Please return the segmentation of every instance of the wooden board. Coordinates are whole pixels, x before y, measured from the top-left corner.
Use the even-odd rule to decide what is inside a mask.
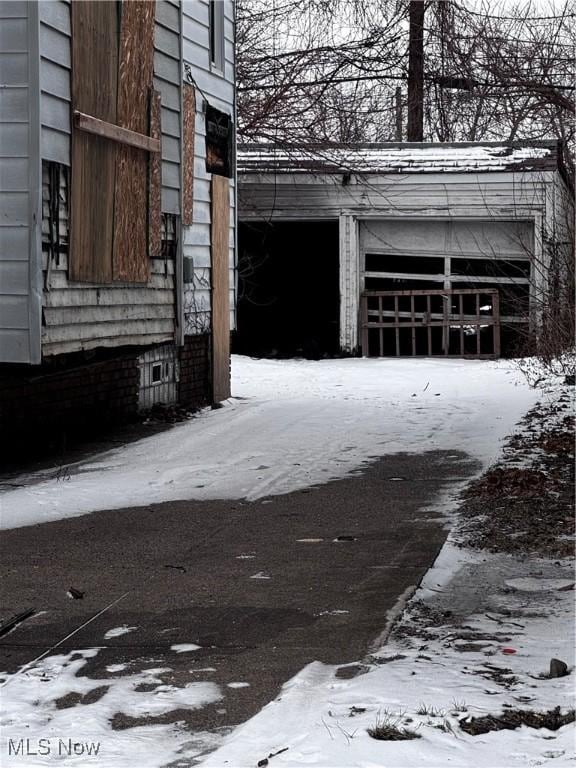
[[[182,222],[183,226],[190,226],[193,221],[194,166],[194,149],[196,106],[195,87],[187,83],[183,83],[183,165],[182,170],[183,192],[183,201]]]
[[[150,258],[160,256],[161,252],[161,205],[162,163],[160,154],[151,154],[149,158],[149,167],[148,240],[148,254]],[[161,140],[161,95],[158,91],[150,90],[150,136],[155,139]]]
[[[70,254],[69,275],[71,280],[102,283],[110,282],[112,278],[112,265],[116,144],[104,138],[89,134],[74,128],[72,133],[70,235]],[[72,42],[72,108],[91,115],[106,122],[115,123],[117,118],[118,20],[116,4],[105,0],[88,0],[71,4]]]
[[[114,224],[113,280],[136,282],[147,282],[149,275],[148,240],[148,155],[146,151],[128,146],[118,147],[115,195]],[[122,9],[118,77],[118,99],[117,122],[119,126],[147,135],[149,127],[149,90],[152,85],[154,53],[155,1],[143,0],[132,0],[122,3]]]
[[[211,183],[211,256],[212,278],[212,349],[213,401],[219,402],[230,397],[230,317],[229,294],[229,241],[230,221],[229,180],[224,176],[213,175]]]
[[[114,124],[103,121],[79,111],[75,110],[73,115],[75,126],[81,130],[95,135],[104,137],[117,142],[146,150],[152,153],[160,153],[161,149],[161,143],[159,139],[154,139],[147,135],[134,132]]]

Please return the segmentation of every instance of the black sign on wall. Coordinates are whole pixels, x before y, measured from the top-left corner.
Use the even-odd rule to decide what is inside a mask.
[[[233,176],[233,124],[231,116],[207,104],[206,109],[206,168],[207,172],[228,177]]]

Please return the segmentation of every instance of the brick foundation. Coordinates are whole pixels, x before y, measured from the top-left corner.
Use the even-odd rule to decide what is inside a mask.
[[[0,451],[1,458],[11,458],[27,449],[30,454],[46,448],[62,446],[71,438],[80,434],[88,434],[129,419],[136,413],[138,401],[139,375],[136,352],[88,362],[75,356],[60,356],[37,367],[0,370],[0,432],[2,436]]]
[[[212,403],[212,393],[210,355],[210,334],[205,334],[190,336],[186,336],[184,345],[180,351],[180,364],[179,403],[184,406],[194,408],[202,407]]]
[[[40,366],[0,366],[0,458],[3,463],[31,458],[39,454],[63,450],[73,443],[89,438],[121,424],[138,419],[140,376],[138,357],[144,352],[140,347],[113,351],[100,350],[96,357],[88,361],[81,355],[64,355],[49,359]],[[178,350],[180,373],[178,388],[178,401],[181,406],[194,409],[210,405],[212,401],[210,354],[210,334],[186,337],[184,346]]]

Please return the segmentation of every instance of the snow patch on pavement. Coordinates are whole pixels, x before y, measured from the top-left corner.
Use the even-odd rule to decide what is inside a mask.
[[[133,626],[121,625],[123,626],[116,627],[109,630],[104,634],[104,639],[110,639],[124,635],[129,633],[138,629],[137,627]]]
[[[192,652],[200,649],[202,647],[196,644],[188,643],[184,643],[180,644],[174,644],[169,648],[177,653],[181,653]]]
[[[487,465],[498,452],[499,442],[538,398],[514,363],[506,361],[384,359],[290,360],[281,361],[257,360],[235,356],[232,363],[234,397],[222,409],[204,411],[200,415],[165,432],[67,467],[65,472],[44,471],[22,479],[24,487],[5,491],[0,498],[0,528],[10,528],[46,522],[96,511],[187,499],[243,498],[251,500],[301,489],[349,474],[371,460],[390,453],[441,450],[463,451]]]
[[[190,760],[216,744],[216,736],[208,734],[191,734],[176,725],[144,724],[118,730],[112,728],[111,721],[118,712],[134,718],[159,716],[180,708],[198,709],[223,699],[219,687],[211,682],[193,682],[181,687],[165,684],[161,677],[171,669],[149,669],[133,675],[96,680],[82,675],[83,667],[100,649],[85,649],[62,655],[52,655],[29,669],[8,678],[1,690],[2,701],[0,759],[3,768],[22,766],[30,767],[64,763],[68,766],[93,766],[97,768],[149,768],[171,764],[178,759]],[[98,689],[101,694],[99,698],[78,705],[58,706],[57,701],[71,694],[83,697]],[[69,741],[97,746],[90,753],[67,755],[64,750]],[[29,739],[29,754],[10,754],[9,743],[18,744],[20,739]],[[48,754],[39,750],[40,743],[51,749]],[[107,670],[117,672],[121,664]]]
[[[258,760],[277,753],[272,763],[279,768],[296,768],[306,764],[321,768],[374,768],[385,765],[394,768],[471,768],[521,768],[548,765],[552,768],[575,768],[574,728],[570,724],[556,731],[523,726],[514,730],[501,730],[475,736],[465,733],[458,723],[463,719],[501,714],[511,709],[549,711],[559,706],[563,713],[574,706],[574,645],[573,592],[540,590],[529,595],[509,590],[506,575],[523,568],[512,556],[464,551],[449,543],[413,599],[412,606],[423,600],[431,608],[442,592],[441,609],[463,598],[462,579],[479,593],[477,610],[461,622],[421,621],[419,633],[400,635],[396,629],[385,647],[364,662],[365,673],[351,679],[339,679],[336,667],[314,661],[284,686],[278,698],[230,735],[221,747],[202,762],[202,768],[220,768],[227,764],[239,768],[252,768]],[[417,733],[417,738],[404,741],[376,741],[366,730],[386,720]],[[547,677],[551,657],[565,659],[573,673],[553,680]],[[559,569],[547,560],[526,565],[534,573]],[[538,583],[538,575],[524,577]],[[570,572],[570,563],[558,567]]]

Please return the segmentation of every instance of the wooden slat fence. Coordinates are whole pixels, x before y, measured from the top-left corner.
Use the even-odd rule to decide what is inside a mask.
[[[496,358],[500,356],[500,324],[499,293],[497,289],[431,289],[406,291],[364,291],[361,296],[361,333],[362,355],[367,356],[433,356],[487,358]]]

